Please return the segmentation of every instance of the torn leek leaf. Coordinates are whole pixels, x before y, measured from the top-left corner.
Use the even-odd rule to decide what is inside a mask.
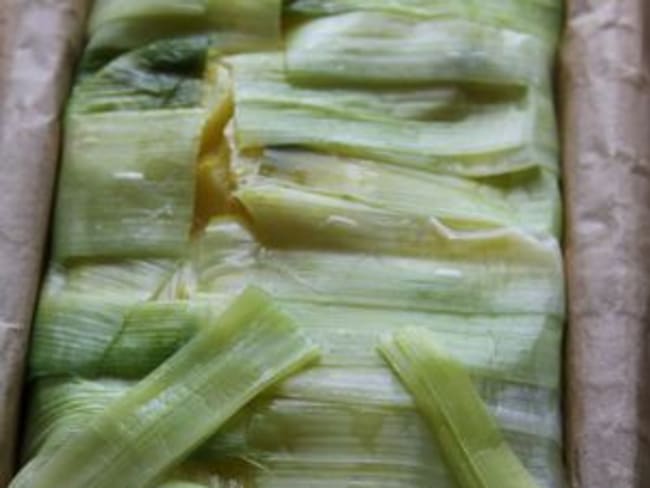
[[[432,216],[455,228],[474,228],[496,225],[516,225],[536,233],[558,235],[560,226],[560,200],[558,184],[554,175],[540,170],[499,176],[476,181],[382,164],[371,161],[295,149],[276,149],[270,148],[257,155],[250,156],[235,153],[232,159],[232,170],[242,193],[246,187],[266,183],[278,183],[373,206],[414,215]]]
[[[192,222],[194,191],[194,165],[198,150],[202,126],[206,116],[205,109],[150,110],[141,112],[114,112],[99,114],[69,114],[66,120],[65,145],[54,225],[54,253],[57,260],[88,257],[178,257],[185,252]]]
[[[437,439],[450,470],[461,488],[532,488],[538,486],[505,441],[496,422],[489,414],[474,387],[470,377],[460,364],[440,351],[433,338],[424,329],[408,328],[382,339],[378,349],[414,397],[415,401]]]
[[[533,34],[550,42],[556,42],[561,27],[562,15],[562,4],[560,0],[539,1],[533,0],[484,0],[478,5],[471,0],[459,0],[452,2],[442,0],[294,0],[287,8],[288,13],[307,15],[329,15],[360,11],[383,12],[389,14],[408,16],[421,19],[432,19],[459,18],[489,25]]]
[[[370,115],[345,106],[345,98],[336,93],[328,95],[327,105],[314,98],[314,90],[293,86],[286,81],[279,54],[245,54],[228,58],[227,63],[233,68],[235,97],[235,136],[238,149],[245,150],[268,146],[305,146],[339,154],[436,172],[472,176],[496,175],[541,166],[557,172],[557,135],[552,104],[548,98],[533,90],[521,97],[492,104],[478,104],[472,109],[464,111],[459,120],[407,120],[376,111]]]
[[[532,85],[544,89],[549,88],[554,49],[545,42],[531,35],[463,20],[422,20],[376,12],[352,12],[312,20],[294,29],[289,35],[286,58],[287,74],[292,81],[311,85],[336,84],[409,86],[440,82],[458,82],[526,86]]]
[[[87,51],[95,60],[86,61],[92,65],[111,55],[142,46],[161,39],[212,33],[211,43],[215,48],[223,52],[231,52],[244,50],[278,48],[281,44],[281,35],[282,0],[239,0],[235,2],[228,0],[140,0],[136,2],[129,0],[104,0],[96,3],[89,21],[88,30],[90,39]]]
[[[279,299],[301,302],[433,312],[501,314],[505,315],[537,313],[564,317],[564,291],[561,257],[555,241],[519,240],[493,249],[486,243],[483,252],[464,252],[460,245],[460,255],[452,255],[459,250],[432,247],[425,239],[424,252],[418,257],[388,256],[360,253],[344,253],[332,251],[262,249],[232,221],[220,221],[207,229],[205,241],[198,244],[195,268],[198,274],[197,292],[229,293],[243,288],[246,284],[262,282]],[[227,247],[229,239],[233,239],[233,231],[235,237],[231,244],[249,241],[245,248]],[[218,247],[207,243],[222,242]],[[492,257],[485,260],[486,252]]]
[[[52,486],[64,486],[68,488],[106,488],[117,486],[128,488],[142,488],[156,482],[158,478],[211,435],[250,400],[270,385],[298,370],[318,356],[317,351],[288,318],[278,310],[271,299],[263,292],[250,288],[240,295],[221,317],[206,327],[169,360],[90,421],[86,428],[56,449],[41,451],[12,482],[11,488],[48,488]]]

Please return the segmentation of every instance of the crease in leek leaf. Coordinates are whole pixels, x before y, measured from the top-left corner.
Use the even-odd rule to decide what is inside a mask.
[[[117,486],[125,488],[140,488],[154,484],[160,476],[183,459],[259,393],[274,383],[296,372],[318,357],[318,352],[288,317],[281,313],[266,294],[250,287],[237,298],[227,310],[166,362],[91,420],[85,428],[56,449],[41,451],[19,474],[11,484],[10,488],[64,486],[68,488],[107,488]]]
[[[382,339],[378,347],[381,354],[410,392],[439,444],[451,473],[462,488],[533,488],[538,486],[506,442],[495,420],[488,412],[473,385],[469,375],[462,366],[439,349],[434,339],[424,329],[406,328]]]
[[[377,12],[352,12],[308,21],[290,32],[287,43],[286,65],[288,78],[295,82],[307,84],[415,85],[434,82],[473,82],[494,84],[527,86],[532,85],[545,89],[549,89],[554,47],[530,34],[489,26],[481,23],[455,19],[423,20]]]
[[[233,69],[235,97],[235,139],[240,150],[256,149],[265,146],[305,146],[343,155],[435,172],[468,176],[496,175],[541,166],[557,172],[557,145],[553,106],[548,98],[535,90],[528,91],[524,96],[510,101],[478,106],[459,120],[405,120],[375,111],[371,118],[355,109],[348,109],[337,94],[330,95],[326,105],[314,98],[314,90],[291,86],[285,78],[280,55],[263,53],[234,56],[226,60]]]

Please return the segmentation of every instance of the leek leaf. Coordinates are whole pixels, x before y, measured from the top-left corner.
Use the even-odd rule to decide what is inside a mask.
[[[384,338],[378,349],[414,397],[415,401],[438,441],[450,470],[460,486],[464,488],[533,488],[537,485],[505,441],[496,422],[486,409],[474,387],[470,377],[460,364],[439,350],[433,337],[421,329],[409,328]]]
[[[292,86],[287,82],[278,54],[249,54],[228,58],[227,62],[233,69],[235,97],[235,135],[238,148],[244,150],[270,146],[305,146],[353,157],[376,160],[395,165],[416,168],[434,172],[471,176],[497,175],[541,166],[557,172],[557,136],[552,105],[547,97],[532,90],[524,96],[503,102],[478,106],[463,113],[459,120],[407,120],[375,111],[370,115],[353,107],[347,109],[344,96],[330,94],[326,104],[314,97],[314,90]]]
[[[179,462],[211,435],[248,402],[267,387],[299,369],[317,357],[317,351],[286,316],[279,311],[267,295],[257,289],[248,289],[234,301],[224,314],[194,337],[185,347],[97,416],[93,417],[87,427],[56,449],[44,450],[23,469],[11,484],[10,488],[64,486],[68,488],[100,488],[118,486],[126,488],[140,488],[151,485],[167,470]]]
[[[94,7],[88,26],[90,40],[87,50],[87,65],[92,66],[116,54],[162,39],[212,33],[211,44],[220,51],[233,52],[245,50],[277,48],[281,43],[281,26],[282,0],[239,0],[235,2],[228,0],[140,0],[136,2],[129,0],[103,0]]]
[[[54,239],[55,257],[59,260],[86,257],[177,257],[185,253],[192,221],[194,189],[194,163],[197,156],[202,125],[205,119],[205,110],[196,109],[152,110],[141,112],[111,112],[103,114],[68,115],[66,124],[65,145],[55,218]]]
[[[420,19],[432,19],[459,18],[478,22],[489,25],[533,34],[550,42],[556,42],[561,27],[562,13],[562,3],[558,0],[541,1],[531,0],[482,0],[479,5],[472,0],[459,0],[452,2],[444,0],[295,0],[288,5],[288,13],[305,15],[329,15],[360,11],[381,12],[412,17]]]
[[[422,20],[376,12],[353,12],[311,20],[292,31],[289,36],[286,61],[289,79],[306,84],[355,84],[408,86],[436,82],[463,82],[525,86],[532,85],[545,89],[549,88],[554,49],[542,40],[527,34],[467,21],[450,19]]]

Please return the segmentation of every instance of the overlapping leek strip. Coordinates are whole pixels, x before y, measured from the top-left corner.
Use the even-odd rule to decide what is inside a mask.
[[[439,444],[454,477],[461,488],[533,488],[537,486],[517,457],[513,453],[504,439],[494,419],[489,415],[475,389],[469,376],[460,364],[442,352],[428,333],[420,329],[410,328],[398,332],[382,340],[379,350],[412,394]]]
[[[93,10],[88,26],[90,41],[86,52],[93,57],[91,65],[114,54],[145,45],[160,39],[205,33],[214,34],[213,45],[223,52],[235,52],[243,50],[277,48],[281,43],[282,0],[239,0],[235,2],[228,0],[140,0],[136,2],[129,0],[99,0]]]
[[[378,368],[365,369],[319,368],[296,376],[274,393],[275,399],[257,402],[241,412],[236,422],[230,422],[218,433],[191,454],[186,466],[228,465],[238,458],[251,467],[258,465],[266,467],[259,475],[266,479],[270,468],[282,470],[293,464],[313,465],[314,470],[338,467],[349,472],[363,465],[374,470],[360,470],[359,475],[371,477],[382,466],[391,466],[386,476],[397,469],[444,482],[447,477],[435,444],[429,439],[413,409],[413,400],[387,370]],[[559,427],[553,425],[557,415],[557,398],[548,390],[536,390],[510,384],[478,381],[478,390],[492,412],[498,419],[508,441],[538,479],[547,480],[547,485],[552,486],[561,478],[561,461],[558,457]],[[26,448],[33,453],[46,438],[50,444],[61,442],[86,426],[90,418],[103,410],[106,404],[127,392],[130,385],[113,381],[72,381],[44,382],[37,387],[31,412]]]
[[[460,0],[452,2],[444,0],[295,0],[287,7],[290,13],[305,15],[328,15],[362,11],[383,12],[390,14],[409,16],[421,19],[437,19],[460,18],[498,27],[534,34],[552,44],[555,43],[560,30],[562,9],[560,3],[554,0],[547,1],[527,0],[483,0],[478,4],[472,0]]]
[[[469,244],[468,249],[476,245],[476,253],[464,252],[461,243],[459,256],[453,256],[457,249],[431,246],[432,240],[423,239],[421,248],[423,252],[417,257],[301,250],[263,249],[250,240],[247,247],[230,249],[231,258],[212,259],[205,248],[199,251],[204,258],[199,263],[198,291],[222,293],[238,289],[248,283],[265,283],[265,287],[281,299],[289,299],[300,302],[390,308],[414,311],[499,314],[519,314],[536,313],[563,316],[564,301],[561,260],[554,242],[543,243],[532,240],[519,240],[521,247],[511,247],[506,235],[504,240],[496,239],[496,251],[490,250],[490,239]],[[216,234],[212,242],[226,242],[244,237],[231,222],[219,223],[207,231]],[[216,251],[219,257],[229,256],[227,248],[223,247]]]
[[[380,335],[399,333],[405,325],[419,327],[466,370],[449,398],[461,398],[463,417],[492,415],[527,470],[544,488],[562,487],[559,372],[564,301],[559,247],[560,209],[557,176],[557,133],[548,76],[561,10],[556,0],[415,1],[299,0],[284,3],[279,0],[98,0],[89,25],[90,41],[68,111],[67,137],[55,232],[56,264],[51,266],[36,323],[30,371],[35,378],[25,448],[26,459],[35,456],[13,486],[202,488],[210,486],[249,487],[373,487],[454,486],[450,471],[409,394],[373,348]],[[323,350],[322,363],[270,388],[253,403],[250,396],[314,356],[310,340]],[[214,320],[248,284],[262,284],[292,319],[286,319],[262,294],[248,291],[221,320]],[[225,52],[268,51],[220,58]],[[282,53],[281,24],[289,35]],[[310,342],[290,324],[297,322]]]
[[[330,196],[275,184],[261,183],[240,188],[234,194],[249,216],[258,238],[268,246],[286,248],[296,247],[315,248],[320,247],[416,256],[437,255],[471,255],[471,251],[484,253],[482,257],[493,256],[499,257],[509,247],[513,255],[529,256],[549,251],[551,240],[542,236],[541,244],[515,228],[481,228],[487,225],[486,221],[475,223],[473,229],[469,220],[437,219],[435,215],[426,215],[424,210],[418,215],[411,215],[389,209],[381,209],[352,201],[344,197]]]
[[[474,107],[461,114],[460,120],[433,119],[429,120],[407,120],[384,113],[363,102],[368,108],[347,108],[345,95],[291,85],[286,78],[279,54],[238,55],[227,60],[234,72],[236,142],[241,149],[269,146],[283,146],[302,145],[355,157],[372,159],[397,165],[444,173],[475,176],[497,175],[541,166],[557,172],[557,142],[553,108],[549,98],[533,90],[522,96],[503,102]],[[401,68],[399,72],[404,73],[409,69]]]
[[[476,181],[376,163],[371,161],[293,149],[266,149],[260,154],[248,156],[234,152],[232,160],[232,171],[236,175],[239,191],[235,194],[246,205],[244,194],[258,191],[271,193],[266,201],[283,189],[269,188],[270,185],[279,185],[308,191],[312,194],[343,198],[347,200],[407,214],[434,217],[455,228],[474,228],[517,225],[533,232],[557,235],[559,229],[560,199],[555,177],[543,171],[537,170]],[[309,205],[306,200],[296,206],[295,219]]]
[[[107,296],[123,296],[127,294],[134,300],[147,300],[155,296],[176,270],[178,264],[174,260],[158,259],[141,259],[139,260],[95,260],[91,262],[82,262],[65,267],[56,263],[51,266],[47,273],[43,289],[42,296],[47,297],[53,296],[59,293],[83,293],[90,292]]]
[[[63,261],[76,258],[177,257],[182,255],[188,244],[194,216],[196,182],[195,163],[218,145],[219,135],[232,111],[231,83],[227,70],[214,63],[208,63],[208,47],[212,44],[210,36],[196,36],[191,38],[162,41],[119,57],[97,72],[83,76],[73,94],[66,119],[65,145],[55,224],[54,247],[56,258]]]
[[[549,87],[553,55],[553,51],[547,43],[532,35],[464,20],[449,19],[423,20],[377,12],[353,12],[316,19],[292,31],[288,40],[286,63],[289,79],[306,84],[335,84],[411,86],[434,82],[466,82],[511,85]]]
[[[11,488],[64,486],[68,488],[109,487],[140,488],[148,486],[211,435],[250,400],[271,384],[297,371],[317,357],[317,349],[306,339],[289,318],[280,312],[266,294],[254,289],[248,289],[217,319],[199,333],[181,350],[102,412],[92,418],[87,426],[58,446],[41,450],[11,483]]]
[[[88,257],[176,257],[183,254],[187,245],[192,221],[194,188],[193,166],[197,155],[202,126],[207,112],[201,108],[113,112],[94,114],[67,114],[65,144],[55,218],[54,249],[57,260]]]

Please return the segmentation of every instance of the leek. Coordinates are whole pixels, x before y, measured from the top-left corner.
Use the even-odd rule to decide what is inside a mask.
[[[229,463],[236,458],[253,466],[263,465],[265,470],[288,463],[311,464],[315,472],[326,463],[337,465],[353,464],[401,466],[403,470],[438,477],[444,475],[444,466],[440,463],[436,445],[431,442],[421,427],[422,422],[413,409],[412,399],[387,371],[378,369],[366,370],[319,369],[298,375],[276,393],[273,400],[263,399],[248,406],[191,455],[185,465],[198,467]],[[559,427],[552,429],[549,420],[557,417],[557,397],[544,390],[534,390],[495,382],[478,381],[478,390],[496,416],[514,450],[522,457],[538,479],[549,480],[548,486],[556,486],[561,465],[559,441],[561,437]],[[43,383],[35,391],[29,417],[28,445],[33,452],[36,440],[47,440],[48,446],[57,445],[86,426],[90,418],[128,390],[130,384],[111,381],[89,381],[71,380]]]
[[[429,249],[418,257],[390,256],[371,254],[308,250],[262,249],[232,222],[220,221],[208,230],[212,236],[198,247],[195,266],[198,274],[198,291],[208,293],[231,293],[251,283],[262,282],[280,299],[301,302],[433,312],[504,314],[548,314],[562,317],[564,313],[563,273],[559,251],[555,243],[520,240],[521,246],[508,244],[507,234],[504,246],[493,251],[486,244],[485,251],[492,256],[490,260],[484,260],[485,254],[464,253],[461,246],[460,255],[447,254],[443,245],[439,254],[424,241],[423,249]],[[249,241],[242,247],[227,248],[229,239],[238,239],[231,244]],[[206,244],[214,241],[223,243],[218,246]]]
[[[205,110],[196,108],[158,111],[130,112],[110,112],[105,114],[71,115],[67,117],[66,141],[59,193],[55,216],[54,247],[55,257],[59,260],[86,257],[176,257],[183,254],[188,242],[192,222],[194,187],[193,167],[197,152]]]
[[[290,13],[305,15],[329,15],[360,11],[369,11],[408,16],[421,19],[431,19],[460,18],[498,27],[530,33],[554,43],[561,28],[562,3],[558,0],[541,1],[501,0],[483,0],[479,5],[470,0],[462,0],[451,2],[442,0],[296,0],[290,3],[288,9]]]
[[[212,45],[221,51],[230,52],[243,50],[277,48],[281,43],[281,26],[282,0],[241,0],[234,2],[227,0],[142,0],[135,2],[128,0],[102,0],[94,7],[88,26],[90,41],[86,51],[93,59],[86,61],[92,65],[112,55],[145,45],[161,39],[209,33],[213,33]]]
[[[47,273],[45,286],[42,295],[47,296],[55,295],[62,292],[102,294],[104,296],[123,296],[128,292],[134,301],[151,299],[169,278],[175,270],[176,264],[173,260],[153,259],[142,260],[123,260],[84,262],[65,267],[54,264]]]
[[[70,107],[75,113],[123,110],[137,110],[183,108],[195,107],[201,103],[203,91],[202,80],[210,40],[208,36],[198,36],[185,39],[177,39],[160,41],[120,56],[104,66],[97,72],[81,78],[74,89],[70,102]]]
[[[483,257],[492,256],[502,258],[508,251],[514,259],[528,258],[548,252],[553,246],[553,240],[542,236],[538,240],[514,228],[487,228],[487,222],[481,222],[472,229],[467,221],[445,220],[439,221],[433,216],[404,214],[400,212],[380,209],[340,198],[277,185],[260,184],[244,187],[234,192],[235,198],[242,204],[259,240],[270,247],[291,248],[337,248],[369,253],[377,253],[424,256],[433,254],[439,256],[471,256],[473,252],[483,252]]]
[[[375,342],[380,335],[398,330],[406,323],[428,329],[437,342],[475,375],[488,378],[555,389],[559,387],[561,367],[562,322],[557,318],[541,315],[500,316],[434,314],[411,311],[302,303],[288,301],[283,303],[285,308],[305,329],[323,351],[322,364],[335,367],[370,367],[382,364],[376,353],[367,345]]]
[[[56,449],[41,451],[12,482],[10,488],[35,488],[55,486],[94,488],[120,486],[124,488],[150,486],[167,470],[176,464],[211,435],[244,405],[269,385],[298,370],[317,356],[317,351],[286,316],[281,313],[264,293],[250,288],[236,300],[220,318],[207,327],[175,355],[100,414],[92,418],[87,427]]]
[[[211,316],[208,308],[195,305],[189,302],[148,302],[131,307],[125,315],[121,329],[113,338],[110,344],[102,354],[98,373],[123,378],[139,378],[151,372],[192,338],[201,328],[201,323]]]
[[[232,170],[236,177],[240,195],[249,189],[274,184],[307,190],[313,193],[339,197],[350,201],[414,215],[432,216],[455,228],[475,228],[499,225],[516,225],[536,233],[557,235],[559,231],[560,201],[557,181],[553,175],[540,171],[534,171],[485,179],[477,181],[380,164],[370,161],[306,151],[286,149],[266,149],[261,155],[249,156],[235,153],[232,159]]]
[[[86,428],[90,419],[104,411],[107,405],[122,397],[133,384],[129,382],[113,380],[92,381],[91,380],[67,379],[54,379],[40,380],[33,385],[30,391],[26,431],[23,444],[24,459],[31,458],[47,445],[47,450],[57,447],[70,438]]]
[[[522,97],[509,101],[478,107],[456,120],[408,120],[383,114],[370,117],[353,108],[346,108],[344,96],[329,95],[337,110],[314,99],[313,90],[293,86],[287,82],[277,54],[249,54],[228,58],[227,63],[233,68],[235,96],[235,134],[238,147],[243,150],[265,146],[288,146],[301,145],[354,157],[367,158],[396,165],[459,175],[484,176],[502,174],[541,166],[557,172],[557,144],[553,108],[548,98],[533,91]]]
[[[134,303],[130,296],[117,297],[91,296],[83,294],[66,293],[42,299],[37,310],[29,360],[30,375],[34,377],[46,375],[73,374],[97,374],[101,367],[101,358],[121,329],[126,310]]]
[[[289,37],[286,60],[289,79],[306,84],[356,84],[408,86],[434,82],[463,82],[527,86],[532,85],[547,89],[550,85],[553,51],[548,44],[537,38],[527,34],[467,21],[450,19],[422,20],[376,12],[353,12],[311,20],[292,31]]]
[[[461,365],[440,351],[432,337],[422,329],[410,328],[398,332],[382,340],[379,350],[411,393],[438,441],[447,463],[459,486],[465,488],[521,488],[538,486],[505,441],[495,421],[486,410],[468,375]]]

